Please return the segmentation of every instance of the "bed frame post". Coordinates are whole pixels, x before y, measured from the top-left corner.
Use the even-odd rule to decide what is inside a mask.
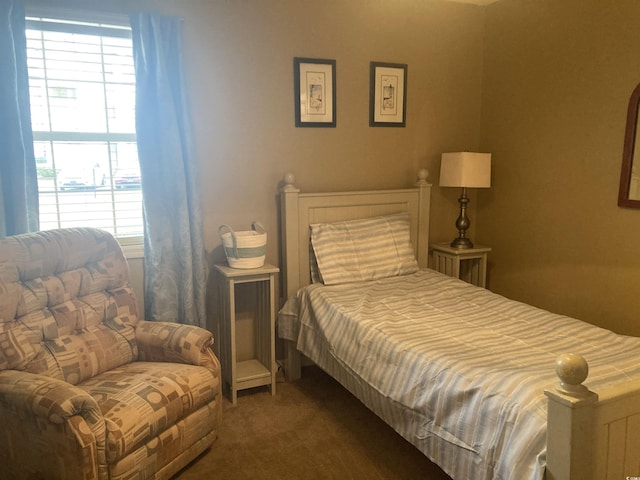
[[[290,173],[286,173],[283,178],[284,184],[280,190],[281,231],[280,235],[281,241],[283,269],[283,291],[286,299],[295,294],[299,288],[299,254],[298,250],[300,247],[298,243],[297,233],[298,229],[298,205],[300,190],[294,186],[295,180],[294,174]]]
[[[596,478],[594,461],[595,455],[595,408],[599,396],[582,385],[588,374],[588,366],[583,357],[573,354],[560,355],[556,362],[556,371],[561,383],[554,389],[544,391],[548,398],[546,480],[587,480]]]
[[[299,243],[297,235],[298,229],[298,211],[300,190],[294,186],[296,176],[292,173],[286,173],[283,178],[283,185],[280,190],[281,233],[280,231],[281,245],[284,301],[296,294],[300,286],[299,274],[300,270],[299,259]],[[297,352],[295,342],[285,341],[285,348],[284,371],[288,380],[295,380],[301,378],[301,355]]]
[[[417,252],[417,260],[420,267],[424,268],[428,267],[429,255],[429,226],[430,210],[431,184],[427,183],[428,173],[428,169],[420,169],[418,172],[418,180],[415,186],[419,188],[419,215],[420,219],[419,224]]]

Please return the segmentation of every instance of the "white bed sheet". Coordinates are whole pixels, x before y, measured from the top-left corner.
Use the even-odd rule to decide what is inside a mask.
[[[553,365],[558,355],[571,352],[583,355],[590,364],[589,377],[585,384],[594,391],[605,385],[640,377],[640,338],[619,335],[583,322],[513,301],[426,268],[412,275],[333,286],[317,284],[303,288],[279,313],[279,336],[296,341],[299,350],[317,364],[335,374],[366,404],[456,480],[501,479],[542,479],[544,474],[546,439],[546,398],[543,392],[557,383]]]

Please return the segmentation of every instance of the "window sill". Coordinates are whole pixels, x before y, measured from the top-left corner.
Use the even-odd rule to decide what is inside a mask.
[[[144,258],[144,241],[143,237],[125,237],[121,238],[117,238],[120,244],[127,259],[137,259]]]

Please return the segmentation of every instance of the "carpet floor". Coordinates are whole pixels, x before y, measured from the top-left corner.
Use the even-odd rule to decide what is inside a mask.
[[[223,407],[223,419],[218,438],[212,447],[175,476],[173,480],[197,480],[218,478],[228,480],[295,480],[299,479],[374,480],[451,480],[440,469],[377,417],[339,384],[318,368],[313,366],[304,368],[302,379],[294,382],[277,383],[277,396],[271,396],[267,388],[252,389],[240,392],[237,405],[233,406],[225,397]]]

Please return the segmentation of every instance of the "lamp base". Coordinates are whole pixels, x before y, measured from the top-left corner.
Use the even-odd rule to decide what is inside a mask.
[[[458,230],[458,237],[451,242],[451,247],[459,249],[464,249],[473,248],[473,243],[466,236],[466,230],[470,227],[470,222],[466,214],[466,210],[469,200],[466,194],[466,188],[462,187],[461,197],[458,200],[460,207],[460,214],[456,221],[456,226]]]
[[[450,246],[454,248],[462,249],[473,248],[473,243],[467,238],[462,237],[458,237],[451,242]]]

